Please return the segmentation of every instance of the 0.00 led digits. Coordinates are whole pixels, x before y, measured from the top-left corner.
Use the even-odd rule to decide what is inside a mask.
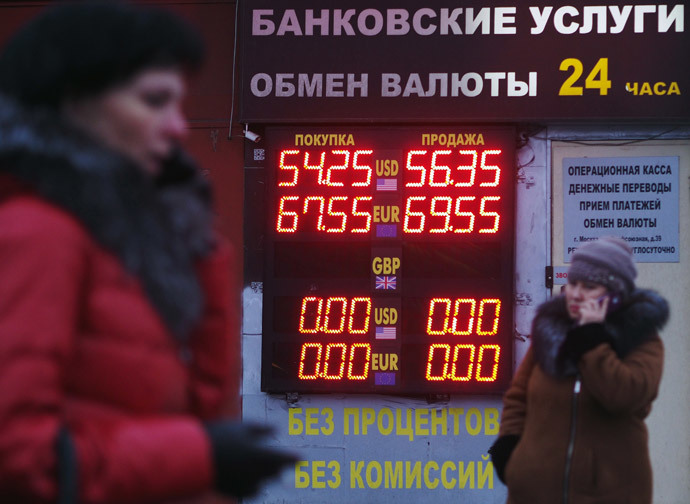
[[[299,332],[305,334],[316,334],[320,333],[331,334],[341,334],[345,332],[349,334],[368,334],[369,326],[372,303],[370,297],[355,297],[350,301],[345,297],[330,297],[325,299],[317,297],[305,297],[302,301],[299,326]]]
[[[497,380],[501,346],[497,344],[461,344],[437,343],[429,345],[425,376],[428,381],[436,382],[447,380],[461,382],[474,380],[478,382],[492,382]],[[427,326],[427,334],[431,336],[468,336],[474,334],[481,336],[494,336],[498,333],[501,303],[499,298],[486,298],[478,300],[470,298],[433,298],[429,303]]]
[[[447,380],[465,382],[473,379],[479,382],[494,382],[497,378],[501,346],[496,344],[479,345],[477,350],[477,345],[467,344],[433,344],[429,346],[426,370],[426,380],[431,381],[442,381]],[[476,363],[476,372],[472,372]]]
[[[427,335],[469,335],[475,333],[481,336],[492,336],[497,334],[499,325],[501,301],[493,298],[479,300],[479,307],[477,321],[475,328],[475,317],[477,301],[475,299],[463,298],[452,300],[448,298],[433,298],[429,304],[427,324]]]
[[[369,367],[371,359],[371,345],[367,343],[354,343],[350,345],[343,343],[331,343],[325,344],[313,342],[315,343],[304,343],[301,349],[298,376],[299,380],[316,380],[320,379],[331,380],[340,380],[344,379],[357,381],[366,380],[369,374]]]

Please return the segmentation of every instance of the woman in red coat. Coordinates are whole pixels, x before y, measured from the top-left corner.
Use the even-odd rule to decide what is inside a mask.
[[[663,366],[663,345],[657,333],[668,319],[668,303],[654,291],[635,288],[636,270],[630,246],[620,238],[606,237],[583,245],[574,253],[564,294],[539,306],[532,328],[532,344],[505,395],[499,438],[490,450],[497,473],[508,488],[508,503],[516,504],[652,504],[652,470],[649,458],[647,431],[644,421],[658,392]]]
[[[157,502],[201,494],[212,489],[236,497],[253,493],[262,479],[274,474],[293,458],[258,445],[262,429],[218,420],[228,374],[228,336],[237,321],[232,313],[227,280],[229,249],[214,233],[208,184],[178,146],[187,128],[180,106],[186,89],[186,74],[201,64],[202,50],[197,33],[166,11],[109,3],[95,3],[52,8],[24,28],[11,40],[0,57],[0,494],[2,502],[80,502],[84,503]]]

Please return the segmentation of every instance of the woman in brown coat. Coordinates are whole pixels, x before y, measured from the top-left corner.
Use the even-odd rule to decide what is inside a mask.
[[[648,450],[648,435],[644,421],[657,394],[662,372],[664,349],[657,332],[668,319],[668,303],[655,292],[634,288],[636,272],[630,247],[622,239],[606,237],[584,245],[574,254],[564,295],[548,301],[539,308],[532,327],[532,344],[505,396],[499,437],[490,450],[499,477],[508,487],[509,504],[585,504],[648,504],[652,502],[652,473]]]

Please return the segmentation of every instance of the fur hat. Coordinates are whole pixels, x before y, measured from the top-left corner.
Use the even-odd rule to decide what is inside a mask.
[[[603,285],[610,291],[626,295],[630,294],[635,288],[634,282],[637,275],[637,270],[634,262],[632,249],[622,238],[607,236],[580,246],[572,256],[572,263],[568,272],[568,280],[573,281],[585,281]]]

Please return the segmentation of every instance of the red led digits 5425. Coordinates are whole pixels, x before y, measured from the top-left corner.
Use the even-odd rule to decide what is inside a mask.
[[[304,185],[308,184],[332,187],[366,187],[371,185],[372,168],[368,163],[372,162],[367,158],[373,154],[373,150],[340,150],[322,151],[318,153],[307,151],[301,151],[297,149],[288,149],[280,152],[278,187],[295,187],[299,184]],[[304,177],[312,177],[311,181],[304,181]],[[351,176],[348,171],[355,172]]]

